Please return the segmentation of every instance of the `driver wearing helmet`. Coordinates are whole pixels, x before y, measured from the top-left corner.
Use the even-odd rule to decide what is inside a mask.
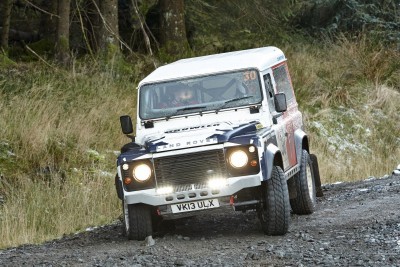
[[[171,106],[176,107],[189,105],[198,104],[198,103],[195,98],[195,93],[193,89],[187,86],[181,84],[177,87],[173,89],[173,93],[172,98],[170,105]]]

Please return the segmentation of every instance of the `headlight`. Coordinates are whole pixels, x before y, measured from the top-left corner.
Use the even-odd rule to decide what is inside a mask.
[[[247,165],[248,161],[248,157],[246,153],[245,152],[241,150],[239,150],[232,152],[229,156],[229,162],[232,167],[237,168],[241,168]]]
[[[140,182],[144,182],[150,178],[152,172],[150,166],[149,166],[146,164],[141,163],[141,164],[136,165],[133,169],[133,175],[136,180]]]

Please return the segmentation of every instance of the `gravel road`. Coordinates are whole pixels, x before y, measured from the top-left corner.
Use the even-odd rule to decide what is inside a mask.
[[[273,237],[263,235],[255,212],[234,212],[228,208],[177,222],[174,227],[170,224],[164,224],[165,231],[154,236],[154,246],[151,241],[128,241],[121,234],[122,226],[120,222],[38,245],[28,245],[0,251],[0,266],[215,266],[396,266],[400,266],[400,176],[391,175],[380,179],[371,178],[361,182],[324,185],[324,196],[318,199],[317,210],[314,214],[305,216],[292,215],[289,233],[284,236]]]

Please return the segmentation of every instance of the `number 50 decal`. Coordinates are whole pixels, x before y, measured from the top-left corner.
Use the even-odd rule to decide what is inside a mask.
[[[248,71],[244,73],[244,81],[253,80],[255,80],[257,76],[256,72],[254,71]]]

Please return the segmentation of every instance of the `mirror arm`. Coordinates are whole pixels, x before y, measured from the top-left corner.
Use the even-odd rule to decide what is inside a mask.
[[[283,112],[279,112],[281,113],[278,113],[274,115],[273,114],[272,121],[273,119],[273,124],[277,124],[277,118],[281,117],[283,114]]]
[[[132,142],[135,142],[135,135],[131,135],[127,134],[126,136],[131,139]]]

